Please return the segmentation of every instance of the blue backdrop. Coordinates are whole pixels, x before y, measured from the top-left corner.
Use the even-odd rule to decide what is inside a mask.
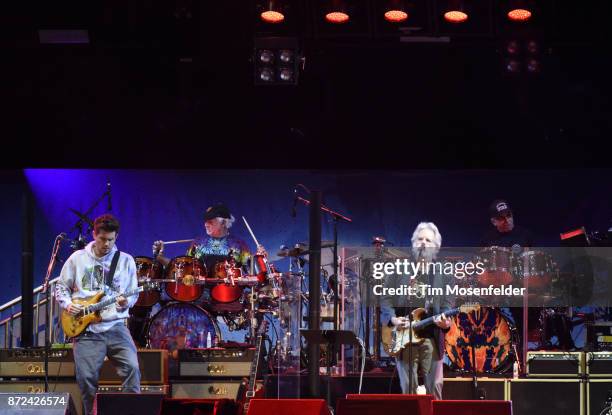
[[[590,230],[608,228],[612,218],[610,202],[612,170],[504,171],[368,171],[228,170],[224,171],[192,170],[51,170],[30,169],[23,171],[5,171],[0,174],[3,199],[1,214],[4,236],[1,240],[0,274],[3,288],[0,292],[0,304],[20,295],[21,249],[21,196],[26,185],[31,187],[35,200],[35,283],[40,284],[44,277],[54,237],[61,232],[75,233],[72,228],[78,218],[69,209],[85,211],[105,192],[107,180],[112,183],[112,212],[120,219],[122,227],[118,241],[118,248],[134,255],[150,255],[152,242],[157,239],[171,240],[191,238],[203,234],[203,210],[215,202],[226,202],[238,220],[231,231],[256,248],[239,216],[246,216],[259,240],[273,256],[281,244],[291,245],[308,239],[308,208],[298,204],[296,219],[291,216],[295,183],[302,183],[312,189],[323,190],[325,204],[353,218],[353,223],[339,225],[339,239],[342,245],[368,246],[373,235],[384,235],[396,245],[408,245],[413,229],[420,220],[431,220],[440,227],[444,246],[469,246],[477,244],[481,236],[490,226],[487,207],[494,198],[503,197],[509,201],[515,213],[515,222],[533,230],[540,245],[557,246],[560,232],[584,225]],[[182,255],[186,245],[167,247],[168,256]],[[323,239],[332,239],[332,224],[327,219],[324,224]],[[92,218],[105,212],[108,206],[105,199],[91,214]],[[71,252],[67,245],[61,253],[65,259]],[[53,275],[59,273],[61,262]]]

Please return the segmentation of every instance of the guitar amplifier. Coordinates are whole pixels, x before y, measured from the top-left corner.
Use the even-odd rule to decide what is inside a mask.
[[[471,400],[475,399],[482,400],[507,400],[507,380],[504,378],[477,378],[478,386],[476,392],[477,396],[474,396],[473,378],[443,378],[443,391],[442,395],[444,400]]]
[[[538,351],[529,351],[527,354],[527,377],[534,377],[563,378],[580,377],[585,373],[584,352],[560,352]]]
[[[161,394],[168,395],[170,391],[170,385],[141,385],[140,389],[140,393],[145,394]],[[97,391],[98,394],[102,394],[106,393],[110,394],[119,393],[123,393],[123,389],[122,385],[99,385]]]
[[[168,351],[165,349],[138,349],[138,359],[141,376],[141,385],[164,385],[168,384]],[[106,359],[101,369],[99,381],[99,385],[121,384],[122,380],[117,373],[115,368],[111,361]]]
[[[512,400],[512,411],[513,415],[557,415],[561,414],[572,415],[583,415],[585,412],[585,391],[584,382],[580,379],[510,379],[508,382],[508,400]]]
[[[219,399],[223,398],[235,400],[238,400],[242,391],[247,386],[240,380],[218,380],[214,379],[194,382],[173,382],[171,388],[171,398],[196,398]]]
[[[38,348],[16,349],[0,349],[0,377],[5,378],[45,378],[44,368],[45,348]],[[72,349],[51,349],[49,354],[48,377],[55,378],[75,377],[75,369]]]
[[[592,378],[612,378],[612,352],[587,352],[586,355],[586,373]]]
[[[612,322],[596,322],[598,323],[588,324],[587,327],[587,343],[590,350],[597,351],[612,351]]]
[[[587,415],[600,415],[608,400],[610,392],[612,389],[612,379],[592,379],[587,382],[586,403],[587,401]]]
[[[229,348],[225,349],[215,348],[210,348],[206,349],[185,349],[179,350],[179,376],[184,377],[249,377],[252,363],[255,357],[256,348]]]

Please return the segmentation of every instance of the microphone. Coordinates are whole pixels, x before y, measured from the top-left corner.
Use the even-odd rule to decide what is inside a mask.
[[[107,200],[108,204],[107,207],[107,211],[112,211],[112,199],[111,188],[111,184],[110,180],[107,180]]]
[[[60,233],[57,237],[57,239],[62,240],[67,238],[67,234],[64,232]]]
[[[297,189],[294,189],[294,198],[293,203],[291,216],[294,218],[298,215],[297,214],[296,208],[298,200],[297,195]]]

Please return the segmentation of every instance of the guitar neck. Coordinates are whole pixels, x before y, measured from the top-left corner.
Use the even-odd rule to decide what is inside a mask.
[[[418,329],[423,328],[429,325],[434,323],[434,318],[436,318],[442,315],[443,314],[447,317],[451,317],[459,313],[460,313],[461,309],[459,308],[455,308],[444,312],[418,321],[412,324],[414,329]]]
[[[128,297],[132,296],[142,291],[142,287],[138,287],[128,291],[122,294],[115,295],[108,297],[101,301],[89,307],[90,311],[97,311],[102,309],[115,302],[117,298],[121,296]]]

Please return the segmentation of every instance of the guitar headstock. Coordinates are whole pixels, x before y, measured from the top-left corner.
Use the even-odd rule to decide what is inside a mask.
[[[465,303],[459,307],[460,312],[464,313],[468,313],[474,311],[479,312],[481,307],[479,303]]]

